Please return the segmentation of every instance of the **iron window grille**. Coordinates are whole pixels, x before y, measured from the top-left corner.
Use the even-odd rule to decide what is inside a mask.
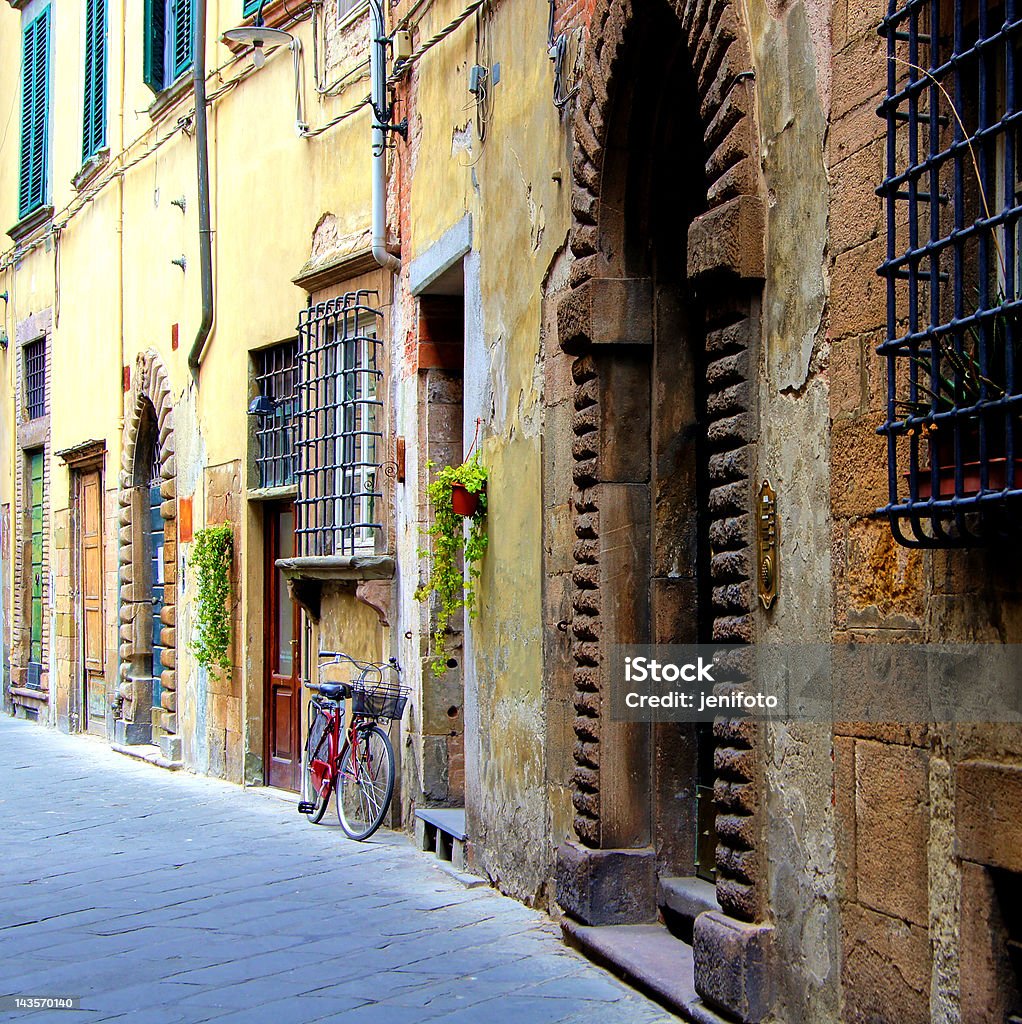
[[[45,342],[43,338],[24,345],[23,349],[26,409],[29,419],[35,419],[46,415],[46,383]]]
[[[297,546],[300,556],[340,556],[374,552],[382,532],[381,456],[383,435],[382,360],[379,326],[381,313],[369,303],[376,293],[361,290],[307,308],[299,318],[299,425],[297,440]]]
[[[1018,250],[1022,192],[1019,151],[1022,88],[1018,69],[1022,23],[1015,0],[997,6],[981,0],[893,0],[879,30],[887,41],[887,96],[878,111],[887,121],[886,178],[877,193],[885,199],[887,252],[879,271],[887,283],[886,341],[877,349],[887,360],[887,416],[879,431],[887,437],[889,500],[879,512],[890,516],[896,540],[910,547],[956,546],[980,539],[997,517],[989,514],[1022,494],[1022,452],[1016,452],[1022,385],[1016,365],[1022,330]]]
[[[256,364],[256,384],[260,394],[269,398],[274,404],[273,414],[256,417],[256,439],[257,451],[255,460],[259,484],[263,488],[290,486],[296,482],[295,423],[298,403],[298,341],[290,341],[252,354]]]

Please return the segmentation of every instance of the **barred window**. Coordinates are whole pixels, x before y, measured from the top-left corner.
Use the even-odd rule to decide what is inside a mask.
[[[294,340],[253,353],[256,382],[260,395],[270,398],[274,413],[258,417],[256,424],[256,464],[259,486],[268,488],[292,485],[296,482],[296,466],[294,436],[298,397],[298,343]]]
[[[25,345],[23,349],[25,392],[25,404],[29,420],[44,416],[47,412],[46,401],[46,378],[45,339],[39,339]]]
[[[311,307],[302,313],[299,323],[299,395],[297,535],[298,550],[301,556],[331,556],[374,552],[382,532],[381,462],[383,421],[381,342],[377,334],[381,313],[369,303],[377,294],[359,290]]]
[[[887,254],[880,271],[887,281],[887,330],[879,352],[887,358],[887,418],[880,431],[887,436],[889,502],[880,512],[890,515],[896,538],[908,546],[949,546],[977,541],[1010,500],[1022,497],[1022,451],[1018,451],[1022,373],[1016,367],[1022,329],[1019,248],[1022,88],[1020,58],[1022,19],[1012,0],[1005,5],[975,0],[893,0],[879,31],[887,38],[887,96],[879,111],[887,120],[887,173],[880,190],[886,204]]]

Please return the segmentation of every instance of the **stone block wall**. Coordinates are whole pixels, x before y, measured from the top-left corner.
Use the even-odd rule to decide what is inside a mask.
[[[1002,1020],[1013,982],[1005,965],[1003,907],[997,884],[1005,868],[1002,851],[1017,848],[1018,838],[1010,821],[1014,774],[1022,758],[1022,734],[1010,727],[845,723],[834,730],[834,796],[842,934],[842,979],[844,1020]],[[886,366],[875,349],[886,337],[885,284],[875,271],[885,257],[886,229],[882,204],[874,191],[885,175],[885,123],[874,113],[886,90],[886,42],[875,31],[888,7],[880,0],[834,5],[832,110],[826,154],[830,179],[830,382],[832,556],[835,642],[1018,642],[1022,634],[1017,544],[959,551],[918,551],[899,546],[887,521],[871,515],[888,497],[886,440],[875,433],[886,414]],[[963,800],[973,758],[988,760],[982,796],[975,801]]]

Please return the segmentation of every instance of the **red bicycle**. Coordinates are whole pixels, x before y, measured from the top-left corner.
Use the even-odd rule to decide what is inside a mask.
[[[340,826],[351,839],[367,840],[382,824],[394,793],[395,759],[391,741],[379,720],[401,720],[410,690],[400,684],[400,668],[393,657],[387,664],[361,662],[344,653],[320,650],[319,678],[327,668],[339,666],[352,672],[350,681],[305,683],[316,695],[310,700],[308,734],[304,752],[303,791],[299,809],[313,824],[321,822],[333,792],[336,796],[336,807]],[[345,700],[352,702],[350,718],[345,728]]]

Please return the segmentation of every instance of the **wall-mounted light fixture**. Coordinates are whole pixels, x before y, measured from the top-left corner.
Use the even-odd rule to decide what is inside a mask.
[[[260,69],[265,63],[264,46],[289,45],[293,38],[290,33],[280,29],[269,28],[264,25],[262,13],[266,0],[262,0],[258,9],[252,26],[245,26],[225,31],[222,36],[222,40],[252,46],[252,60],[255,67]]]
[[[268,395],[261,394],[250,402],[248,410],[248,415],[261,416],[271,416],[275,414],[280,403]]]

